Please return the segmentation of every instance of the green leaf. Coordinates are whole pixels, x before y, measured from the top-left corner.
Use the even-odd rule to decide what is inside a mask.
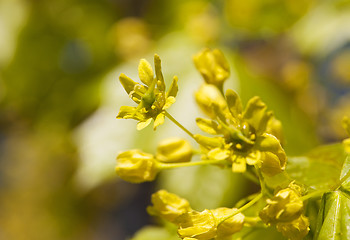
[[[333,192],[328,192],[322,197],[322,201],[317,223],[316,231],[314,237],[315,240],[343,240],[350,239],[350,196],[341,191],[337,191]]]
[[[350,160],[350,155],[348,155],[343,165],[342,170],[340,176],[340,180],[342,185],[341,185],[344,191],[348,191],[346,192],[350,193]]]
[[[304,156],[300,157],[289,157],[288,160],[286,170],[290,177],[295,180],[299,183],[304,184],[309,187],[315,190],[328,190],[339,183],[340,176],[343,164],[347,156],[345,152],[342,144],[335,144],[323,146],[316,148]]]

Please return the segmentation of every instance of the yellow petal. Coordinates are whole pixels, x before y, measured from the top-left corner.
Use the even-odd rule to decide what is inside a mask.
[[[152,82],[154,77],[153,70],[150,64],[147,60],[143,59],[141,59],[139,65],[138,69],[139,75],[140,80],[145,84],[148,86],[151,85]]]
[[[172,104],[176,102],[176,101],[175,97],[170,96],[170,97],[167,98],[165,104],[164,103],[163,110],[164,110],[168,109]]]
[[[176,97],[178,90],[178,86],[177,81],[178,83],[178,77],[176,76],[174,76],[171,84],[169,88],[169,92],[168,90],[166,97],[171,97],[169,96]]]
[[[209,159],[219,160],[223,160],[228,158],[230,155],[230,151],[225,149],[217,148],[210,150],[207,155]]]
[[[209,119],[197,118],[196,121],[198,127],[203,131],[213,135],[216,135],[221,133],[218,123],[214,121]]]
[[[239,173],[247,171],[246,170],[246,163],[244,158],[240,157],[236,157],[234,161],[232,163],[232,171],[235,172],[239,172]]]
[[[148,126],[151,122],[152,120],[152,118],[149,118],[145,121],[139,122],[137,125],[137,130],[141,130]]]
[[[154,126],[153,127],[155,131],[158,126],[163,124],[165,119],[165,117],[163,113],[159,113],[161,114],[158,114],[154,122]]]
[[[161,65],[161,60],[159,56],[160,55],[155,54],[154,57],[154,63],[157,80],[157,88],[162,92],[166,91],[165,90],[165,84],[162,72]]]

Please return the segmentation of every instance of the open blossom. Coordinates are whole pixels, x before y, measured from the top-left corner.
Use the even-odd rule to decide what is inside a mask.
[[[277,192],[273,198],[267,200],[267,204],[262,210],[259,215],[264,222],[268,224],[273,224],[281,222],[290,222],[298,218],[302,214],[303,210],[303,202],[300,198],[300,194],[294,189],[290,188],[286,188]]]
[[[292,182],[288,188],[283,189],[277,192],[273,198],[267,200],[267,205],[260,211],[259,215],[263,222],[269,225],[272,224],[276,224],[276,229],[289,239],[294,240],[300,240],[304,238],[308,233],[310,229],[309,226],[309,222],[308,218],[303,215],[304,206],[301,198],[300,187]]]
[[[139,66],[139,77],[143,85],[135,82],[124,74],[120,75],[119,79],[125,90],[133,101],[139,105],[136,107],[126,106],[122,106],[117,116],[118,119],[133,119],[138,120],[137,129],[140,130],[146,127],[151,123],[152,119],[154,120],[154,130],[160,125],[164,123],[165,114],[165,110],[169,108],[175,101],[178,89],[177,82],[177,77],[175,76],[169,89],[166,93],[165,83],[161,69],[161,61],[158,55],[155,53],[154,60],[156,76],[154,76],[153,70],[150,64],[145,59],[141,59]]]
[[[269,122],[273,119],[273,113],[267,110],[266,106],[259,97],[254,97],[248,101],[247,105],[244,111],[239,96],[232,90],[227,90],[225,100],[218,92],[214,94],[214,89],[210,85],[200,88],[196,95],[201,96],[196,99],[198,103],[211,119],[196,118],[198,127],[205,132],[216,136],[211,138],[200,135],[195,135],[197,142],[203,146],[206,153],[206,158],[220,160],[226,160],[232,164],[232,170],[235,172],[244,172],[246,169],[246,164],[251,165],[257,165],[263,173],[269,176],[273,176],[283,171],[286,164],[286,155],[278,139],[274,135],[270,134],[274,130],[273,125],[269,126]],[[281,132],[279,128],[274,132]]]

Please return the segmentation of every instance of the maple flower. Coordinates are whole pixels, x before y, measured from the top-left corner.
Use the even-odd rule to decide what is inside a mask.
[[[124,74],[120,75],[119,79],[125,90],[133,101],[139,105],[136,107],[126,106],[122,106],[117,116],[118,119],[133,119],[138,120],[137,129],[140,130],[146,127],[151,123],[152,119],[155,121],[153,126],[154,130],[160,125],[164,123],[165,115],[165,110],[169,108],[175,101],[178,89],[177,81],[179,81],[175,75],[167,93],[161,67],[161,61],[158,55],[154,54],[154,60],[155,70],[156,76],[154,76],[153,70],[149,62],[145,59],[141,59],[138,67],[139,75],[142,84],[135,82]]]
[[[244,172],[246,169],[246,164],[251,165],[257,165],[263,173],[269,176],[273,176],[281,172],[285,169],[286,161],[286,155],[278,139],[270,133],[275,132],[280,132],[280,127],[274,120],[273,125],[269,125],[273,117],[273,113],[267,110],[266,106],[259,97],[254,97],[249,100],[244,111],[239,97],[233,90],[229,89],[226,92],[226,100],[218,95],[213,93],[213,87],[206,86],[200,88],[196,95],[202,97],[196,99],[199,105],[211,110],[205,111],[211,119],[196,118],[196,121],[199,128],[203,131],[212,135],[217,135],[214,137],[207,137],[198,134],[194,136],[197,141],[203,148],[205,153],[205,157],[209,159],[221,160],[225,159],[232,164],[232,168],[233,172]],[[278,125],[278,129],[273,128]],[[223,99],[226,101],[223,105]]]
[[[274,224],[282,222],[290,222],[300,217],[303,211],[303,202],[300,198],[300,193],[294,188],[288,187],[277,192],[272,199],[267,199],[267,205],[260,211],[259,215],[263,222],[267,224]]]

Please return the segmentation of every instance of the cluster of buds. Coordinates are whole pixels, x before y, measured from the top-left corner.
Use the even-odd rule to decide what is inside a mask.
[[[291,183],[288,188],[283,189],[277,192],[272,199],[266,199],[267,205],[260,211],[259,215],[263,222],[269,225],[276,225],[277,230],[279,231],[286,237],[293,240],[300,240],[308,234],[309,230],[309,223],[308,218],[303,215],[304,207],[303,202],[300,197],[301,197],[301,190],[299,186],[293,183]]]
[[[143,129],[154,119],[154,130],[163,123],[166,116],[187,133],[200,145],[201,161],[191,162],[194,151],[191,146],[186,140],[177,138],[166,139],[159,143],[155,154],[146,153],[136,149],[122,152],[117,157],[116,173],[123,179],[133,183],[138,183],[154,180],[160,170],[177,167],[210,164],[222,165],[231,167],[233,172],[245,172],[248,166],[254,166],[262,188],[266,187],[261,183],[266,177],[272,177],[284,171],[286,166],[287,158],[282,145],[283,139],[280,121],[275,118],[272,112],[267,110],[266,104],[258,97],[254,97],[249,100],[244,109],[240,98],[235,91],[228,89],[224,95],[223,85],[230,74],[229,65],[223,54],[217,49],[213,50],[205,49],[193,57],[196,68],[202,76],[205,82],[195,94],[195,98],[198,105],[208,118],[196,118],[197,126],[211,137],[191,133],[174,119],[166,110],[173,104],[178,90],[176,76],[167,92],[165,86],[159,55],[154,56],[155,77],[151,66],[145,59],[141,60],[139,66],[139,76],[142,84],[136,83],[122,73],[119,78],[124,88],[134,102],[139,105],[136,107],[122,106],[117,118],[128,118],[138,120],[137,129]],[[221,208],[199,211],[192,209],[188,201],[174,194],[162,190],[152,195],[152,205],[147,208],[148,212],[174,224],[178,227],[178,234],[182,240],[190,240],[231,239],[232,235],[240,231],[250,219],[241,214],[246,208]],[[309,221],[303,214],[304,208],[300,188],[292,182],[288,188],[280,190],[271,199],[267,199],[267,204],[255,218],[261,220],[268,225],[275,225],[278,231],[288,238],[294,240],[300,240],[309,233]],[[265,194],[263,190],[255,199],[246,204],[247,208],[253,205]],[[350,136],[350,119],[344,119],[344,126]],[[350,152],[350,140],[344,140],[345,148]]]
[[[152,199],[151,200],[153,205],[147,208],[148,212],[152,215],[160,217],[178,226],[178,234],[181,238],[186,240],[195,239],[207,240],[214,239],[227,239],[235,233],[240,231],[243,227],[245,218],[242,213],[235,214],[238,210],[235,208],[221,208],[210,210],[205,210],[200,212],[193,210],[187,200],[164,190],[160,190],[152,195]]]
[[[153,181],[158,173],[162,168],[162,163],[171,163],[188,162],[191,160],[193,152],[192,148],[189,142],[183,139],[179,138],[170,138],[162,141],[158,144],[156,155],[151,154],[143,152],[137,149],[125,151],[120,153],[117,157],[116,171],[119,176],[126,181],[134,183],[139,183],[147,181]]]

